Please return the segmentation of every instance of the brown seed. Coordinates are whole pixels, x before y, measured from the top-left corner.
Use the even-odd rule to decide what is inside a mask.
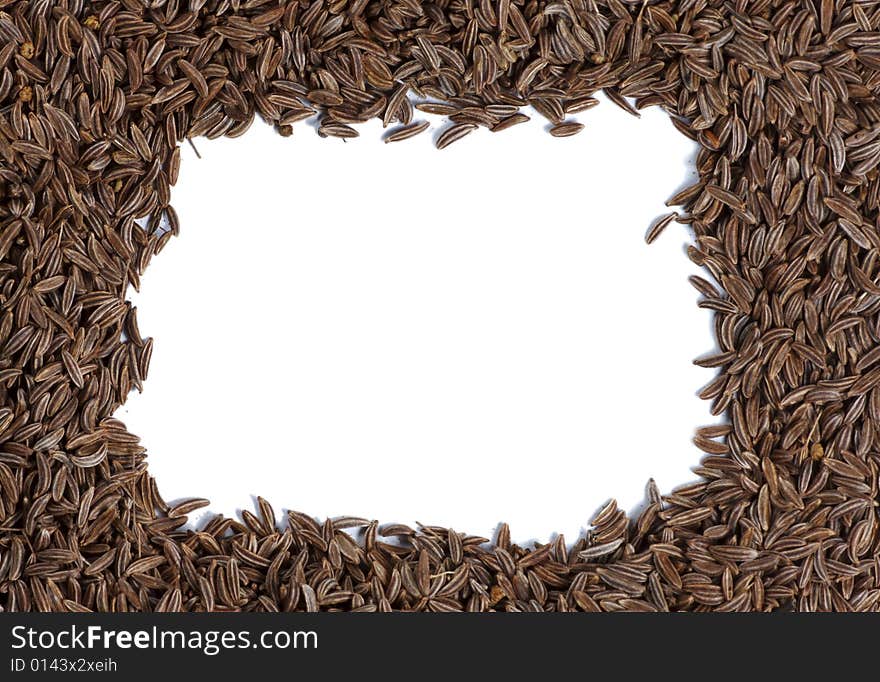
[[[562,122],[551,127],[549,131],[553,137],[567,137],[575,135],[583,130],[584,126],[583,124],[575,122]]]
[[[645,238],[646,244],[651,244],[656,240],[669,224],[673,222],[678,216],[678,212],[672,212],[660,218],[651,226],[646,234]]]
[[[422,121],[393,129],[385,136],[384,140],[385,144],[409,139],[427,130],[430,124],[426,121]]]
[[[438,149],[443,149],[474,131],[479,126],[469,123],[460,123],[451,126],[441,133],[436,140],[435,145]]]
[[[516,113],[503,119],[491,128],[491,132],[500,132],[516,125],[527,122],[531,119],[527,115],[520,113]]]
[[[323,123],[318,129],[318,134],[323,137],[336,137],[345,139],[358,137],[359,135],[358,131],[347,125],[339,123]]]

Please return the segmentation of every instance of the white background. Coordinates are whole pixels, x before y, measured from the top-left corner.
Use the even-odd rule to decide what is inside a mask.
[[[203,495],[213,500],[209,511],[234,514],[260,493],[281,511],[290,508],[321,517],[349,514],[390,521],[438,524],[489,537],[499,521],[509,521],[515,541],[546,540],[556,531],[573,540],[599,506],[612,496],[627,510],[641,503],[649,476],[665,491],[690,480],[700,455],[690,441],[696,426],[715,421],[694,393],[714,375],[691,364],[694,357],[713,350],[708,314],[695,306],[697,295],[685,279],[696,270],[686,259],[687,228],[675,223],[649,248],[643,234],[674,191],[692,179],[693,147],[657,109],[637,120],[606,101],[578,118],[588,127],[567,140],[549,137],[541,119],[495,135],[483,129],[439,152],[431,144],[440,123],[416,139],[384,146],[380,123],[363,125],[356,140],[322,139],[305,123],[287,140],[259,121],[242,140],[196,141],[202,160],[185,144],[180,180],[172,195],[183,228],[146,272],[136,302],[142,334],[156,337],[151,372],[142,395],[133,395],[117,415],[144,439],[151,469],[166,499]]]

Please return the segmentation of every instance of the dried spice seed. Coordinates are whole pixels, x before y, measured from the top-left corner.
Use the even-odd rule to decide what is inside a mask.
[[[551,136],[556,137],[567,137],[575,135],[583,130],[584,125],[580,123],[566,121],[552,126],[549,130]]]
[[[645,239],[646,243],[649,244],[653,243],[665,229],[671,223],[680,215],[674,211],[660,218],[651,226],[646,234]]]
[[[426,121],[422,121],[405,126],[398,127],[390,131],[384,138],[384,142],[388,143],[406,140],[418,135],[428,129],[430,124]]]
[[[531,119],[526,115],[521,113],[517,113],[503,119],[498,123],[494,125],[491,129],[492,132],[500,132],[516,125],[527,122]]]
[[[437,149],[443,149],[466,136],[477,129],[478,125],[470,123],[458,123],[448,128],[439,135],[435,143]]]

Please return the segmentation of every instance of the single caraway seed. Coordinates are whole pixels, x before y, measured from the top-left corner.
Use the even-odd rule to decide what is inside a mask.
[[[646,243],[651,244],[656,240],[669,224],[673,222],[679,215],[677,212],[671,212],[656,220],[646,233],[645,239]]]
[[[519,124],[529,121],[531,119],[526,115],[521,113],[517,113],[503,119],[491,128],[492,132],[500,132]]]
[[[470,123],[460,123],[451,126],[441,133],[438,137],[435,144],[438,149],[443,149],[466,136],[477,129],[478,125]]]
[[[571,121],[567,121],[554,125],[549,130],[551,136],[560,138],[563,137],[569,137],[577,134],[584,129],[584,125],[580,123]]]
[[[384,138],[384,143],[391,143],[406,140],[416,136],[428,129],[430,124],[427,120],[396,128],[390,131]]]

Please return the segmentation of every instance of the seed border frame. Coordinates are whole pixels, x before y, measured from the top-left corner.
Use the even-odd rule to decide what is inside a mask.
[[[124,292],[179,228],[167,195],[179,169],[179,144],[189,136],[245,133],[257,112],[286,135],[296,114],[275,116],[285,98],[306,96],[325,117],[343,98],[324,88],[272,98],[264,90],[222,86],[226,119],[240,109],[241,120],[177,129],[165,119],[165,132],[178,146],[163,158],[142,159],[143,176],[157,178],[155,197],[139,196],[118,168],[119,160],[153,155],[142,133],[110,143],[93,134],[95,119],[141,107],[157,116],[170,105],[210,99],[212,83],[180,55],[173,66],[182,78],[143,94],[137,86],[119,97],[115,69],[144,85],[146,72],[108,57],[97,77],[85,84],[75,64],[56,86],[75,81],[87,110],[57,107],[51,89],[56,78],[33,63],[47,43],[20,25],[22,3],[4,3],[0,31],[13,37],[0,52],[0,66],[15,65],[15,81],[0,85],[0,151],[4,162],[0,246],[5,286],[0,376],[7,395],[0,413],[0,480],[4,516],[0,539],[0,606],[5,610],[83,610],[87,601],[109,610],[428,610],[452,610],[460,591],[481,610],[529,610],[550,605],[559,610],[874,610],[880,602],[880,570],[876,512],[878,457],[872,439],[850,428],[873,429],[880,406],[880,376],[863,357],[847,365],[855,374],[829,377],[791,390],[737,416],[734,384],[758,381],[748,375],[750,353],[762,352],[744,320],[715,324],[721,355],[699,361],[725,370],[703,393],[731,423],[697,434],[696,442],[708,454],[697,470],[702,479],[662,497],[653,486],[641,516],[631,520],[610,501],[592,520],[590,532],[569,547],[561,538],[529,550],[513,544],[503,524],[492,544],[433,525],[414,529],[353,518],[319,521],[292,511],[286,529],[276,529],[272,509],[263,499],[239,521],[214,517],[199,533],[181,530],[189,513],[206,503],[198,498],[168,506],[147,471],[144,450],[112,413],[145,378],[152,342],[141,337]],[[719,133],[704,119],[698,125],[664,95],[658,77],[641,75],[642,64],[687,67],[694,82],[713,78],[711,64],[683,57],[656,27],[667,22],[669,1],[634,4],[598,2],[608,26],[623,26],[613,61],[596,51],[581,65],[618,104],[633,109],[626,97],[666,108],[677,128],[699,141],[701,184],[678,195],[697,236],[690,258],[714,274],[718,289],[705,280],[694,282],[717,319],[762,314],[754,302],[774,293],[752,281],[762,275],[784,284],[801,273],[742,271],[713,252],[719,226],[735,226],[737,239],[771,262],[775,250],[789,248],[784,225],[766,230],[767,255],[746,238],[767,208],[716,173],[714,182],[702,182],[719,149],[768,147],[767,155],[783,154],[790,144],[751,135],[735,110]],[[879,250],[876,216],[863,214],[854,199],[875,181],[861,137],[855,141],[832,127],[816,154],[832,172],[820,199],[787,188],[780,206],[807,205],[844,232],[848,249]],[[234,2],[236,11],[199,24],[242,54],[241,85],[273,75],[274,48],[255,49],[271,27],[299,28],[289,2],[269,10]],[[878,3],[822,2],[813,28],[828,38],[828,63],[858,54],[858,76],[870,80],[880,63],[866,51],[874,44],[863,27]],[[88,61],[126,42],[107,29],[132,2],[93,4],[98,13],[60,9],[51,18],[55,47]],[[782,80],[754,47],[731,38],[720,51],[725,77],[768,79],[775,88],[762,104],[783,122],[798,116],[798,70],[791,66]],[[864,296],[877,296],[867,255],[860,262],[819,251],[801,270],[816,278],[839,275]],[[817,374],[829,356],[796,339],[780,360],[787,336],[776,334],[774,370],[789,373],[788,360]],[[820,323],[828,338],[845,345],[875,310],[866,303],[859,320],[798,317],[808,330]],[[556,67],[540,56],[512,63],[507,92],[529,93],[539,75]],[[850,86],[864,120],[875,120],[876,99],[858,78]],[[438,53],[426,39],[414,40],[396,37],[432,69]],[[158,19],[148,16],[174,44],[192,17]],[[461,115],[443,141],[453,143],[482,120],[475,112]],[[70,405],[66,391],[77,396],[76,417],[89,428],[70,433],[58,419]],[[172,229],[137,231],[133,214],[149,206],[150,227],[162,213]],[[367,80],[381,91],[389,79],[376,61],[365,57]],[[449,587],[466,565],[468,576],[490,576],[480,588]],[[34,329],[60,329],[67,341],[10,327],[33,318]],[[350,137],[349,124],[324,120],[320,135]],[[822,48],[811,45],[798,67],[809,71]],[[349,585],[352,575],[371,573],[380,586]],[[803,252],[821,247],[825,232],[804,238]],[[114,253],[129,253],[125,271],[113,272]],[[46,191],[65,194],[66,205],[42,201]],[[297,60],[285,38],[280,34],[281,59]],[[776,424],[801,409],[803,420]],[[351,528],[361,529],[358,543],[346,539]],[[553,117],[556,103],[536,100]],[[383,542],[382,537],[399,537],[404,548]],[[76,327],[66,317],[81,304]],[[760,440],[749,434],[755,424],[765,430]],[[741,362],[745,378],[730,373]],[[97,349],[95,362],[81,359]]]

